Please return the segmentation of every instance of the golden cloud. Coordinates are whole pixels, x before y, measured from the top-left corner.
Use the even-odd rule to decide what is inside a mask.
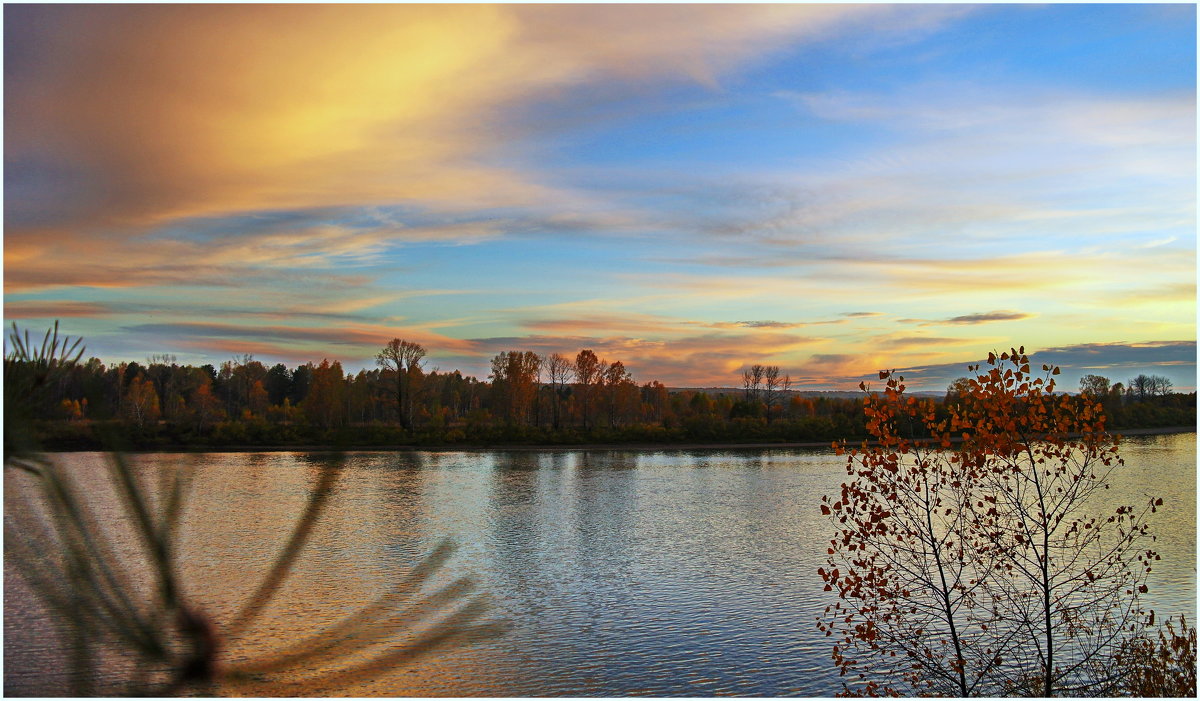
[[[719,75],[782,43],[833,31],[850,20],[882,13],[911,23],[936,22],[943,13],[844,6],[751,5],[747,6],[212,5],[21,7],[6,14],[9,39],[22,42],[22,59],[9,67],[19,79],[7,82],[6,150],[16,160],[52,158],[71,171],[70,183],[83,189],[70,223],[144,224],[182,217],[253,210],[419,201],[425,206],[476,207],[543,201],[553,193],[534,176],[496,165],[490,154],[515,129],[503,111],[527,99],[607,77],[628,81],[682,79],[714,85]]]

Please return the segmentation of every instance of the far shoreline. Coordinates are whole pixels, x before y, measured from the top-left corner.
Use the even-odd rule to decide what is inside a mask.
[[[729,442],[707,443],[604,443],[582,444],[514,444],[451,445],[339,446],[322,445],[306,446],[233,446],[211,445],[185,446],[165,446],[150,448],[128,449],[121,451],[128,454],[266,453],[426,452],[441,453],[466,452],[638,452],[762,450],[832,449],[833,441],[813,442],[759,442],[737,443]],[[1111,432],[1122,438],[1134,436],[1196,433],[1196,426],[1174,426],[1170,427],[1136,428]],[[78,450],[48,450],[44,452],[109,452],[89,448]],[[847,440],[848,447],[860,446],[863,439]]]

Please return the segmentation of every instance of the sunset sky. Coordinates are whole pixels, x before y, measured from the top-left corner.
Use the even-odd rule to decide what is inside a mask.
[[[1162,374],[1188,392],[1196,386],[1196,14],[1195,5],[836,5],[169,6],[27,6],[4,7],[4,311],[6,322],[41,330],[57,319],[104,361],[139,360],[164,352],[196,365],[248,353],[269,364],[340,359],[349,371],[372,366],[374,353],[394,336],[428,347],[430,366],[486,377],[489,358],[506,349],[574,354],[585,347],[625,364],[639,382],[657,379],[671,386],[734,386],[747,363],[779,364],[802,389],[848,389],[881,368],[902,368],[917,388],[939,390],[992,350],[1023,344],[1037,361],[1061,364],[1069,391],[1086,372],[1123,381],[1141,372]]]

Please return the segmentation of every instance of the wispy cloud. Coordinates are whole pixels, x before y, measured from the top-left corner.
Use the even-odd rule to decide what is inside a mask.
[[[297,357],[307,355],[312,360],[317,354],[360,361],[372,358],[381,347],[394,337],[401,337],[425,345],[431,353],[472,351],[477,347],[474,342],[445,336],[416,327],[357,325],[342,325],[335,328],[324,326],[247,325],[207,322],[162,322],[154,323],[132,324],[121,328],[121,332],[132,335],[170,338],[174,344],[192,349],[207,349],[223,353],[234,347],[246,347],[254,343],[261,349],[274,349],[270,354],[279,357]],[[286,354],[281,351],[290,348]]]
[[[1006,321],[1012,321],[1030,318],[1032,314],[1008,311],[993,311],[991,312],[962,315],[946,319],[943,323],[951,324],[970,325]]]
[[[114,315],[114,310],[110,305],[94,302],[72,300],[56,301],[24,300],[6,300],[4,304],[4,316],[8,319],[53,319],[87,317],[104,317]]]
[[[734,322],[735,326],[751,328],[792,328],[798,326],[798,324],[787,323],[783,322],[767,320],[759,321],[742,321]]]

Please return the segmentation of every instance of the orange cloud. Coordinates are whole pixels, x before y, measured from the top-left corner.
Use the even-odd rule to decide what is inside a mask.
[[[20,300],[18,301],[5,301],[4,306],[4,316],[9,319],[46,319],[108,317],[116,312],[108,305],[101,303],[71,300],[57,301]]]
[[[398,327],[362,324],[334,328],[276,325],[259,325],[255,326],[208,322],[166,322],[129,325],[121,330],[128,334],[153,334],[172,339],[172,343],[191,348],[209,348],[220,350],[257,344],[262,352],[287,357],[336,357],[333,353],[341,353],[341,357],[370,362],[377,351],[392,338],[399,337],[422,344],[433,354],[440,352],[472,353],[478,345],[472,341],[452,338],[417,327]]]
[[[508,124],[503,111],[523,100],[603,77],[631,80],[683,78],[715,86],[721,74],[787,41],[827,35],[869,15],[875,22],[903,28],[938,22],[956,12],[829,5],[666,6],[294,5],[96,6],[10,8],[6,16],[9,37],[21,40],[21,80],[6,83],[6,151],[17,159],[69,154],[70,186],[79,188],[68,223],[144,224],[182,217],[253,210],[405,202],[460,208],[572,199],[532,175],[496,165],[490,151],[520,126]]]

